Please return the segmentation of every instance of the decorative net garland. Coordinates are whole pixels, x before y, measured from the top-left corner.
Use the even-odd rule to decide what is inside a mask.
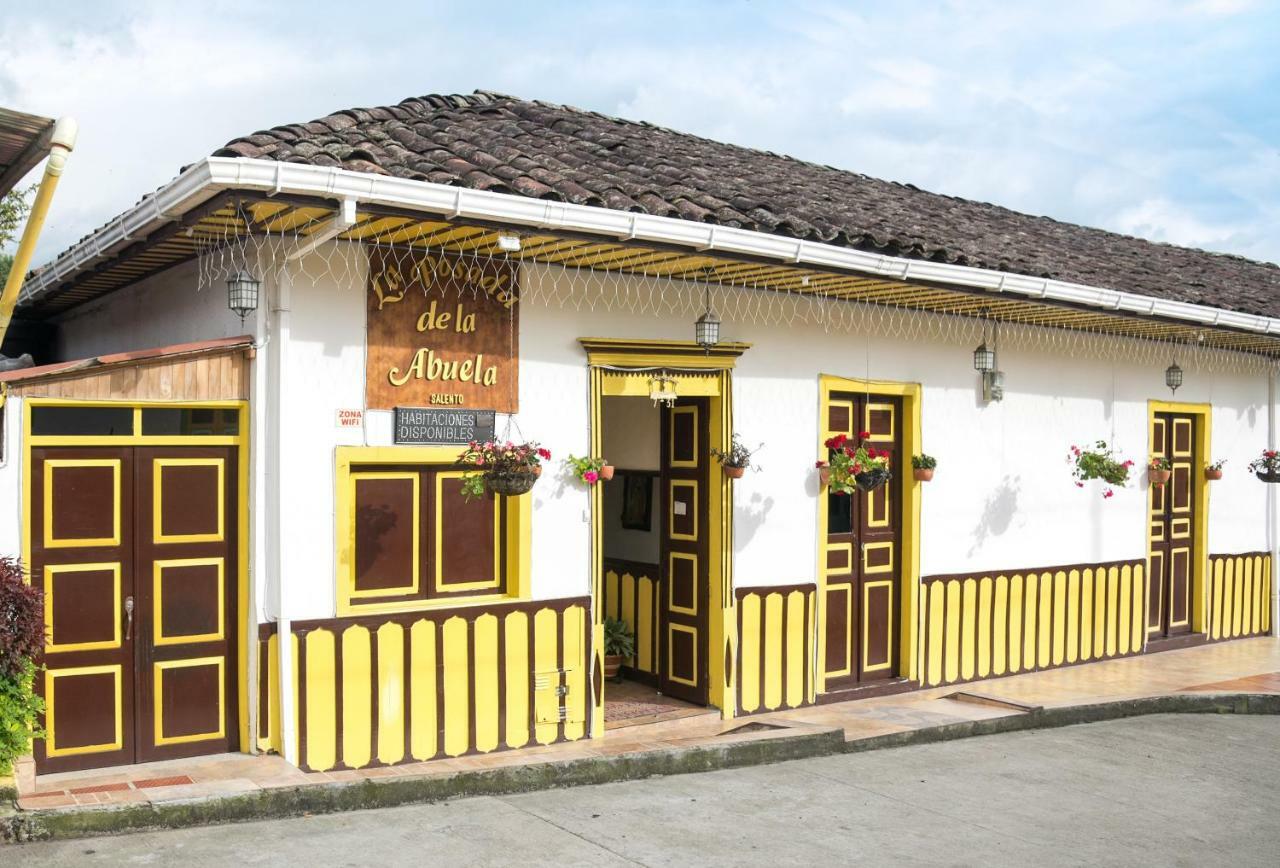
[[[795,291],[752,277],[752,270],[776,272],[784,264],[764,265],[717,258],[717,266],[735,270],[727,279],[710,272],[703,279],[610,270],[659,255],[659,251],[640,247],[597,257],[596,267],[570,267],[525,260],[519,276],[519,304],[580,312],[611,311],[638,317],[687,319],[690,323],[705,309],[708,286],[710,303],[723,320],[722,339],[732,339],[734,324],[819,328],[827,332],[967,347],[984,339],[998,322],[1000,348],[1044,352],[1069,357],[1163,367],[1173,362],[1190,371],[1262,374],[1280,367],[1277,358],[1216,345],[1212,329],[1170,325],[1181,334],[1177,339],[1150,336],[1151,321],[1100,312],[1084,312],[1105,325],[1060,324],[1064,309],[1045,305],[1041,315],[1023,303],[1015,320],[1000,310],[1014,298],[991,297],[986,311],[964,314],[924,310],[907,303],[912,294],[897,290],[875,300],[849,300],[822,294],[822,286],[859,275],[832,275],[795,268],[797,280],[813,284]],[[355,248],[397,260],[406,274],[425,258],[445,259],[481,278],[522,257],[554,256],[555,243],[529,244],[523,252],[511,254],[496,249],[492,230],[478,230],[474,238],[435,246],[386,243],[378,235],[358,241],[327,241],[305,256],[287,260],[307,240],[291,231],[247,231],[225,223],[222,231],[202,224],[192,236],[197,245],[198,288],[220,287],[231,274],[244,267],[269,281],[284,268],[295,285],[325,281],[365,284],[365,260]],[[423,228],[423,236],[439,235],[439,229]]]

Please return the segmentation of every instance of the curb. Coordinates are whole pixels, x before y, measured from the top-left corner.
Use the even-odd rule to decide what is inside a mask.
[[[65,808],[32,812],[0,808],[0,842],[15,843],[280,818],[434,802],[481,795],[494,796],[753,766],[823,756],[934,743],[990,734],[1067,726],[1145,715],[1199,713],[1280,715],[1280,694],[1179,694],[1048,709],[984,720],[950,724],[846,742],[838,729],[729,744],[525,765],[466,772],[446,777],[383,778],[283,788],[242,795],[100,808]]]

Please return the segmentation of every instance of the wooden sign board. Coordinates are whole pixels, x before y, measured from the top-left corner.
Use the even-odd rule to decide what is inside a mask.
[[[519,330],[517,264],[499,259],[484,260],[435,252],[371,250],[367,304],[366,403],[370,409],[393,409],[398,406],[446,408],[485,408],[513,414],[518,410],[518,344]]]

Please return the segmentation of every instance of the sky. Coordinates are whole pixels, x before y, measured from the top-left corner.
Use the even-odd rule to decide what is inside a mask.
[[[1161,241],[1280,262],[1280,3],[1264,0],[1075,0],[1071,3],[958,0],[951,2],[586,2],[327,2],[37,2],[9,0],[0,21],[0,106],[78,120],[81,133],[37,252],[36,263],[47,260],[232,138],[275,125],[309,120],[342,108],[391,104],[409,96],[485,89],[596,110],[964,197]]]

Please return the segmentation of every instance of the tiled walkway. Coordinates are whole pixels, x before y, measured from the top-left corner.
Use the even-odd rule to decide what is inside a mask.
[[[949,724],[1025,713],[1021,708],[1074,706],[1184,692],[1239,692],[1280,694],[1280,639],[1268,636],[884,697],[752,716],[729,721],[707,714],[611,729],[599,739],[380,768],[305,774],[276,756],[225,755],[93,771],[34,776],[29,760],[18,767],[19,807],[28,810],[185,800],[331,782],[402,776],[447,776],[466,771],[777,738],[840,729],[849,741]]]

